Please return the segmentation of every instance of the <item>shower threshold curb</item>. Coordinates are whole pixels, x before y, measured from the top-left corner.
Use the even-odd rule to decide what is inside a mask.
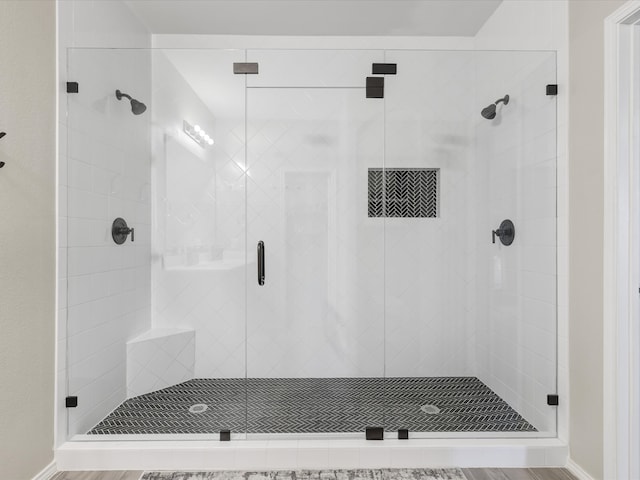
[[[331,469],[379,468],[512,467],[564,467],[568,459],[568,445],[557,438],[537,439],[441,439],[389,440],[377,441],[333,439],[329,440],[244,440],[228,442],[194,440],[190,441],[130,441],[66,442],[56,450],[55,456],[58,469],[62,471],[93,470],[172,470]]]

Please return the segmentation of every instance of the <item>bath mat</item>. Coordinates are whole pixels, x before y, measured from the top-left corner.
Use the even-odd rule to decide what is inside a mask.
[[[366,469],[344,470],[309,470],[253,471],[229,471],[207,472],[145,472],[140,480],[467,480],[460,469],[454,468],[451,469]]]

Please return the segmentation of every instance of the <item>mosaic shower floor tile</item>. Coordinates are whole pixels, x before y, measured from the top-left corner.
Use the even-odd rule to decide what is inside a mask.
[[[229,430],[236,433],[291,433],[364,432],[366,427],[383,426],[387,432],[402,429],[418,432],[532,432],[536,429],[476,377],[411,377],[396,378],[216,379],[196,379],[127,400],[91,430],[88,434],[203,434]]]

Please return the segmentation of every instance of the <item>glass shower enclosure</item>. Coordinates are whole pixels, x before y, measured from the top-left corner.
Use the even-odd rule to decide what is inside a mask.
[[[66,199],[65,269],[59,282],[66,287],[65,333],[67,395],[78,403],[68,410],[68,437],[80,440],[178,438],[247,438],[288,436],[421,437],[448,436],[556,436],[556,346],[556,100],[545,88],[557,80],[554,52],[378,50],[69,49],[68,80],[79,87],[67,94],[67,154],[60,177]],[[493,119],[480,114],[488,106],[496,109]]]

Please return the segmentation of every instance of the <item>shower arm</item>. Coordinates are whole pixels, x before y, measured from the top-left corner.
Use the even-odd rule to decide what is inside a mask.
[[[510,99],[509,95],[505,95],[504,97],[497,100],[493,104],[497,106],[499,103],[503,103],[506,105],[508,104]]]
[[[121,90],[116,90],[116,96],[119,101],[122,97],[124,97],[130,100],[133,100],[133,98],[129,95],[120,91]]]

